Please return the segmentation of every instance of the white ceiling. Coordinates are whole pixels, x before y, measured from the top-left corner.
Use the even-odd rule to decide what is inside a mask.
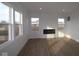
[[[35,12],[39,13],[39,12],[52,13],[56,13],[63,14],[67,14],[75,12],[79,10],[79,2],[21,2],[21,3],[28,11],[29,12]],[[61,10],[64,9],[64,12]],[[42,8],[42,10],[39,9]]]

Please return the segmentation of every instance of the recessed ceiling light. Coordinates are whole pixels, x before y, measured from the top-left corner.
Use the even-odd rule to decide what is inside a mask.
[[[39,9],[42,10],[42,8]]]
[[[65,10],[66,9],[62,9],[63,13]]]

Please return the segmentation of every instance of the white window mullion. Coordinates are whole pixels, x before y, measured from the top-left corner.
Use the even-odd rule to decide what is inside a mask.
[[[12,28],[11,21],[11,17],[12,19],[11,13],[12,11],[10,7],[9,10],[9,22],[10,20],[9,24],[8,28],[9,26],[9,32],[8,30],[9,36],[8,34],[9,40],[12,40],[12,30],[11,26]]]
[[[15,10],[13,8],[13,14],[12,25],[12,40],[16,39],[15,38]]]
[[[23,14],[21,14],[21,32],[23,36]]]
[[[21,13],[20,15],[20,19],[19,30],[19,35],[23,35],[23,17]]]

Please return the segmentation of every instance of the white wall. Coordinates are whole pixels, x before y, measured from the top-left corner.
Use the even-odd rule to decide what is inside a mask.
[[[27,11],[22,8],[24,7],[17,3],[12,3],[12,7],[13,7],[17,10],[21,11],[22,13],[23,11],[23,19],[24,23],[23,21],[24,25],[23,23],[23,29],[24,35],[23,36],[19,36],[16,38],[14,39],[16,40],[8,41],[6,42],[1,45],[0,46],[0,55],[2,55],[2,52],[8,52],[6,53],[10,56],[11,55],[12,56],[17,55],[27,41],[28,39],[28,34],[27,36],[28,32],[28,17],[26,12]],[[9,3],[9,5],[10,5],[10,4]],[[21,10],[19,10],[19,9],[20,9]]]
[[[30,14],[29,21],[29,34],[30,38],[47,38],[47,35],[46,35],[44,34],[43,33],[43,29],[46,29],[48,27],[55,28],[57,31],[57,15],[56,14],[52,14],[40,13],[42,14],[34,13],[30,13],[29,16]],[[31,23],[30,18],[33,17],[39,17],[39,31],[35,32],[31,30]],[[53,34],[52,37],[49,34],[48,37],[49,35],[50,37],[48,38],[54,38],[53,37]],[[57,36],[57,32],[56,35],[54,36]]]
[[[67,22],[67,27],[66,30],[67,28],[66,32],[68,35],[72,35],[70,36],[75,40],[79,42],[79,11],[78,11],[76,12],[75,12],[71,14],[70,15],[71,18],[69,22]]]

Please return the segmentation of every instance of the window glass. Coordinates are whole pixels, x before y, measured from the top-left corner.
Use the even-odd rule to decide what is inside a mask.
[[[31,19],[32,31],[38,31],[39,29],[39,18],[31,18]]]
[[[20,13],[16,11],[15,12],[15,36],[17,36],[21,34],[22,34],[22,19],[23,15]]]
[[[64,24],[64,18],[58,18],[58,24]]]
[[[6,41],[8,41],[8,37],[9,27],[8,28],[9,24],[9,7],[7,6],[2,3],[0,3],[0,44]]]

